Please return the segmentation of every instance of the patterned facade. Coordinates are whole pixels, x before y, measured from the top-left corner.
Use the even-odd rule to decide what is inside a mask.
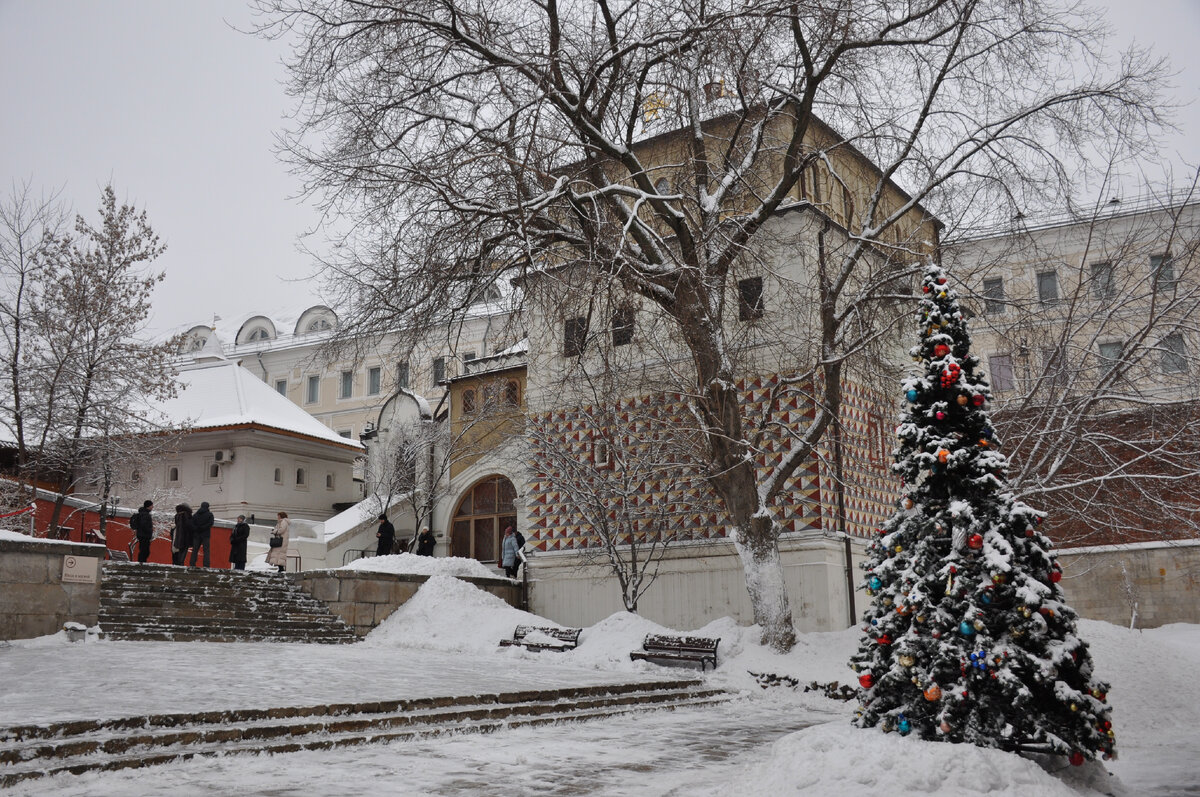
[[[611,426],[619,423],[631,436],[667,434],[671,428],[683,428],[689,415],[685,397],[676,392],[619,399],[609,413],[590,405],[550,411],[531,417],[531,423],[547,433],[534,444],[532,476],[525,488],[529,547],[539,551],[564,551],[589,547],[598,543],[591,529],[565,493],[556,487],[567,474],[551,470],[537,452],[537,445],[550,445],[582,461],[596,458],[596,440],[623,436]],[[864,539],[891,513],[900,483],[889,474],[891,426],[883,420],[892,414],[888,403],[860,386],[847,382],[844,392],[843,465],[845,532]],[[707,484],[699,476],[699,465],[637,482],[638,489],[624,500],[657,507],[656,517],[673,542],[724,539],[732,522]],[[779,391],[779,375],[747,377],[738,383],[743,411],[748,427],[769,416],[772,422],[759,447],[756,464],[763,476],[785,459],[789,437],[801,433],[816,413],[801,391]],[[836,480],[831,452],[821,449],[796,471],[771,507],[785,534],[839,530]],[[652,534],[649,518],[639,520],[636,535]],[[614,421],[605,429],[603,418]]]

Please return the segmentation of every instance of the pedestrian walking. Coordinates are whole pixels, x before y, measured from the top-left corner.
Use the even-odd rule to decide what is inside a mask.
[[[130,526],[135,532],[138,543],[138,563],[146,563],[149,557],[151,543],[154,534],[153,521],[151,511],[154,503],[150,500],[145,500],[142,507],[130,518]]]
[[[239,515],[235,526],[230,536],[230,555],[231,569],[244,570],[246,565],[248,540],[250,533],[250,527],[245,521],[245,515]]]
[[[277,516],[277,522],[272,537],[270,549],[266,557],[266,564],[278,567],[280,573],[286,572],[287,550],[289,539],[289,519],[286,511],[278,511]]]
[[[381,514],[379,517],[380,524],[377,533],[377,547],[376,556],[391,555],[395,541],[395,530],[394,526],[388,519],[386,514]]]
[[[192,544],[192,509],[186,502],[176,505],[176,514],[174,518],[174,528],[172,536],[172,564],[179,566],[184,565],[187,553]]]
[[[422,556],[433,556],[436,543],[436,539],[434,535],[428,527],[423,527],[417,538],[416,554]]]
[[[198,554],[203,546],[203,565],[206,569],[211,566],[210,557],[211,537],[211,529],[215,521],[213,514],[209,509],[209,502],[201,502],[200,509],[196,511],[192,518],[193,549],[190,559],[190,566],[196,566]]]
[[[505,528],[504,537],[502,542],[501,565],[504,569],[507,577],[515,579],[519,565],[519,560],[518,556],[519,546],[513,526],[510,525]]]

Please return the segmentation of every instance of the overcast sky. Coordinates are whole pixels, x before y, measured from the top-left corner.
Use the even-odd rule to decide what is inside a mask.
[[[290,104],[282,89],[282,45],[239,33],[254,22],[244,0],[169,2],[155,0],[0,0],[0,176],[4,195],[13,180],[31,179],[36,187],[61,188],[74,209],[93,219],[102,186],[111,179],[120,198],[147,210],[153,226],[169,247],[157,264],[168,275],[155,294],[152,328],[158,330],[259,310],[296,309],[316,301],[308,259],[296,249],[297,236],[317,223],[316,213],[294,199],[299,185],[272,152],[275,133],[283,126]],[[1110,15],[1121,47],[1135,39],[1169,57],[1177,71],[1175,99],[1191,105],[1178,118],[1183,131],[1168,143],[1183,163],[1200,164],[1200,0],[1113,0]]]

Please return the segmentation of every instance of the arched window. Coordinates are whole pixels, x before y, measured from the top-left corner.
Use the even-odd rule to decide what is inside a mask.
[[[500,543],[504,527],[516,524],[515,500],[516,492],[512,482],[502,476],[496,475],[483,479],[466,492],[460,500],[452,520],[450,555],[486,561],[496,561],[500,550]]]
[[[218,479],[220,476],[220,466],[214,462],[209,464],[209,472],[208,474],[210,479]]]
[[[250,333],[248,340],[251,342],[263,340],[268,340],[270,336],[267,330],[263,328],[257,328]]]
[[[304,486],[306,482],[305,481],[306,476],[304,468],[299,468],[296,470],[296,474],[295,478],[297,486]]]
[[[334,475],[331,473],[327,473],[326,478],[326,489],[334,489]]]
[[[306,332],[315,332],[328,330],[332,328],[328,320],[322,318],[318,318],[309,323]]]
[[[199,351],[204,348],[208,338],[197,337],[193,339],[191,347],[192,352]]]
[[[178,467],[171,466],[168,471],[168,482],[174,483],[179,481],[179,471]]]
[[[278,484],[282,483],[282,472],[281,468],[274,468],[274,483]]]
[[[141,480],[141,476],[140,471],[135,469],[131,472],[130,479],[130,484],[138,484]]]

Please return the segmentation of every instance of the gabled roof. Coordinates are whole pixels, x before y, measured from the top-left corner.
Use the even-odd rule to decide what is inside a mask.
[[[185,366],[177,378],[183,388],[174,399],[153,404],[152,409],[166,416],[166,423],[171,426],[189,424],[194,431],[239,426],[254,426],[332,443],[354,450],[364,450],[361,443],[340,436],[235,362],[227,360],[208,360]]]

